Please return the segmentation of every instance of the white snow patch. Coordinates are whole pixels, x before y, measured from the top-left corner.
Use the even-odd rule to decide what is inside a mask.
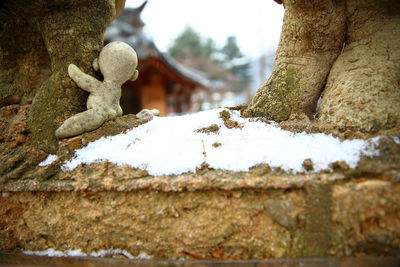
[[[400,145],[400,137],[396,136],[393,136],[392,138],[395,143]]]
[[[149,260],[153,258],[145,252],[141,252],[136,258],[137,259],[145,260]]]
[[[40,256],[55,257],[78,257],[87,256],[87,254],[83,252],[79,249],[74,250],[70,250],[64,251],[65,252],[55,250],[52,248],[42,251],[23,251],[23,254]]]
[[[249,118],[241,118],[239,111],[230,111],[232,120],[236,120],[242,128],[227,129],[218,113],[223,109],[216,109],[188,115],[169,117],[155,117],[152,121],[130,130],[123,134],[99,139],[76,151],[75,156],[72,160],[65,162],[62,168],[65,171],[72,170],[82,163],[87,164],[98,162],[109,161],[119,165],[126,165],[147,170],[150,175],[163,175],[180,174],[193,171],[204,162],[208,163],[211,168],[235,171],[248,171],[250,167],[262,163],[266,163],[273,167],[280,167],[284,170],[298,172],[303,171],[302,164],[305,159],[310,158],[314,164],[314,172],[328,168],[329,164],[336,161],[344,161],[352,168],[356,167],[362,154],[375,155],[379,153],[375,147],[380,137],[369,140],[348,140],[342,141],[329,135],[323,134],[292,133],[281,129],[277,124],[272,122],[269,124]],[[200,133],[195,131],[213,124],[217,124],[221,128],[217,133]],[[213,143],[221,143],[220,147],[213,147]]]
[[[88,256],[95,257],[103,257],[115,255],[123,255],[129,259],[132,259],[149,260],[153,258],[146,253],[147,252],[142,252],[137,256],[136,257],[131,254],[125,250],[117,249],[100,250],[98,251],[92,252],[88,254],[81,251],[81,249],[61,251],[59,251],[55,250],[51,248],[43,251],[23,251],[23,254],[30,255],[42,256],[53,257],[84,257]]]
[[[57,159],[57,155],[49,154],[46,159],[38,164],[38,166],[42,167],[45,166],[49,165],[55,161]]]
[[[100,250],[96,252],[92,252],[91,251],[90,256],[95,257],[104,257],[110,255],[118,255],[122,254],[123,255],[129,259],[137,259],[128,252],[124,250],[118,249],[110,249],[108,250]],[[140,256],[139,254],[138,258]]]

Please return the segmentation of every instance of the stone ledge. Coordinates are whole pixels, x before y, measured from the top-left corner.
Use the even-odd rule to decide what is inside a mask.
[[[94,132],[60,142],[59,160],[45,167],[37,166],[47,155],[31,148],[29,133],[23,119],[8,120],[11,115],[26,117],[26,108],[14,109],[1,109],[7,113],[5,127],[1,128],[0,159],[5,164],[0,166],[0,251],[9,252],[56,250],[63,252],[79,249],[87,255],[100,250],[117,249],[125,251],[134,258],[144,252],[156,260],[161,259],[234,260],[314,257],[373,256],[400,257],[400,145],[387,138],[380,142],[379,147],[381,156],[372,158],[363,157],[355,170],[339,162],[332,165],[334,172],[288,174],[278,169],[271,171],[268,165],[258,165],[245,172],[233,172],[220,170],[200,169],[195,173],[165,176],[150,176],[146,171],[123,166],[117,166],[109,162],[78,166],[73,172],[60,171],[62,161],[72,156],[72,151],[89,142],[107,134],[116,134],[131,126],[143,123],[133,116],[125,116],[116,121],[109,122]]]
[[[0,251],[17,252],[22,250],[41,251],[51,248],[61,251],[80,249],[85,253],[111,248],[124,250],[134,256],[144,252],[156,259],[204,259],[225,260],[281,258],[363,256],[400,256],[400,184],[387,174],[352,178],[342,173],[292,175],[271,173],[259,175],[258,171],[237,173],[209,169],[202,174],[188,174],[176,176],[133,178],[126,169],[103,162],[92,169],[90,165],[81,167],[96,170],[86,176],[73,173],[69,180],[35,181],[17,181],[2,185],[0,216]],[[118,169],[121,176],[112,171]]]
[[[87,165],[78,167],[75,171],[67,172],[59,171],[57,166],[50,166],[39,169],[36,174],[38,178],[27,176],[26,179],[14,180],[10,180],[3,184],[0,184],[0,190],[13,192],[30,191],[53,191],[57,192],[68,191],[114,191],[125,192],[141,190],[155,190],[167,192],[173,192],[207,190],[229,190],[252,189],[256,190],[279,189],[301,188],[313,181],[324,183],[339,181],[348,179],[347,175],[339,172],[331,173],[297,174],[297,175],[273,172],[267,171],[266,167],[261,165],[254,168],[248,172],[236,172],[221,170],[204,170],[198,173],[187,173],[180,175],[152,176],[148,175],[146,171],[132,168],[128,166],[118,166],[112,163],[106,162],[104,163]],[[46,173],[58,173],[48,180],[42,178],[46,176]]]
[[[110,267],[115,266],[119,267],[124,266],[228,266],[275,267],[288,266],[292,267],[309,266],[334,266],[338,267],[359,266],[379,267],[384,266],[396,266],[400,264],[400,259],[392,258],[344,258],[340,259],[328,258],[285,259],[269,260],[235,261],[215,261],[189,260],[185,261],[175,260],[164,261],[150,260],[131,260],[111,258],[104,259],[87,257],[65,258],[55,258],[32,256],[17,254],[0,253],[0,266],[22,266],[52,265],[73,267],[78,266],[85,266],[90,265]]]

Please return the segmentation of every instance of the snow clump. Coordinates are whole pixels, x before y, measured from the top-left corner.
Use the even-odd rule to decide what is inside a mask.
[[[281,129],[278,124],[272,122],[268,124],[255,118],[241,118],[239,111],[229,111],[230,119],[238,122],[238,127],[229,129],[225,125],[219,113],[224,109],[216,109],[187,115],[166,117],[155,117],[152,121],[118,135],[99,139],[76,151],[74,158],[64,164],[61,168],[65,171],[74,170],[78,165],[109,161],[119,165],[126,165],[147,170],[150,175],[177,175],[187,172],[193,172],[203,163],[208,163],[210,168],[234,171],[248,171],[250,167],[266,162],[272,168],[279,167],[288,172],[304,172],[302,165],[305,159],[311,159],[313,163],[314,173],[329,168],[330,163],[338,161],[344,161],[352,168],[356,167],[362,155],[376,156],[379,152],[376,147],[380,137],[364,141],[359,139],[342,141],[330,135],[319,133],[312,134],[302,133],[294,133]],[[209,127],[214,124],[218,125],[217,130],[212,132],[203,132],[198,130]]]

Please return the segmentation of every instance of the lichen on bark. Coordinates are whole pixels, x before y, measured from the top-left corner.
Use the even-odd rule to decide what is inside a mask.
[[[265,87],[270,89],[258,94],[254,97],[253,103],[267,102],[270,105],[261,105],[253,109],[253,114],[262,116],[263,114],[267,114],[274,119],[279,121],[284,120],[288,118],[290,114],[295,113],[298,108],[299,102],[295,101],[292,106],[287,100],[289,98],[294,100],[297,96],[296,94],[299,78],[299,76],[294,69],[280,69],[273,73],[270,79],[266,82]]]

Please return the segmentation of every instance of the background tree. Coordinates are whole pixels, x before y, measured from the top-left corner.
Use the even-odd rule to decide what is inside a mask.
[[[235,58],[239,58],[243,56],[242,52],[241,52],[239,47],[237,44],[237,40],[235,36],[229,36],[227,39],[225,44],[221,50],[221,51],[226,57],[226,61],[229,61],[234,59]]]
[[[224,58],[222,62],[226,67],[228,69],[238,77],[239,85],[237,89],[238,90],[244,89],[247,85],[247,83],[251,80],[250,69],[250,64],[249,60],[245,58],[238,45],[237,40],[235,36],[229,36],[226,41],[225,45],[223,47],[220,51],[224,56]]]
[[[181,34],[176,38],[168,49],[168,53],[183,64],[204,72],[208,74],[209,79],[214,80],[225,80],[229,85],[231,91],[240,92],[244,90],[250,80],[250,62],[243,55],[237,43],[237,40],[235,36],[229,36],[222,48],[218,49],[214,40],[210,38],[205,38],[188,25]]]
[[[204,45],[204,53],[206,56],[213,57],[213,55],[217,50],[215,42],[212,38],[210,38],[210,37],[206,39]]]
[[[206,55],[210,56],[214,51],[215,43],[210,37],[205,42],[201,35],[190,26],[186,26],[182,33],[174,40],[172,44],[167,51],[172,57],[177,58],[183,58],[189,55],[189,54],[197,57],[201,56]]]

